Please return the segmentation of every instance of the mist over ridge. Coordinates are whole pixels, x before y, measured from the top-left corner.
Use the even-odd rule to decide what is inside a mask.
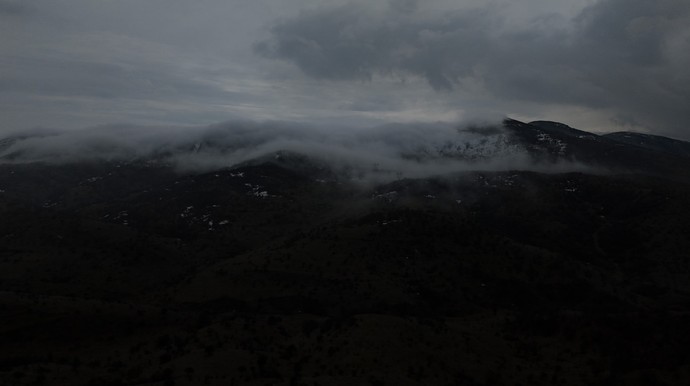
[[[8,137],[0,144],[0,163],[34,163],[62,164],[89,161],[132,162],[144,162],[170,166],[182,172],[195,172],[226,168],[257,160],[299,156],[338,172],[348,171],[359,175],[361,179],[419,178],[448,173],[472,170],[521,170],[549,171],[584,170],[588,168],[572,159],[563,158],[553,162],[540,162],[529,154],[527,146],[516,138],[514,133],[506,129],[501,121],[486,122],[391,124],[367,128],[329,127],[298,123],[241,121],[236,120],[203,127],[145,127],[133,125],[111,125],[79,130],[43,130],[31,135]]]

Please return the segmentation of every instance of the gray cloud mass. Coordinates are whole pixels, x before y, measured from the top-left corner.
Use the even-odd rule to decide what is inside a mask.
[[[454,122],[477,118],[510,116],[525,121],[541,119],[560,121],[585,130],[600,131],[636,130],[689,139],[690,102],[690,3],[686,0],[390,0],[137,0],[0,0],[0,140],[9,133],[38,127],[76,129],[124,122],[142,126],[200,126],[235,120],[278,121],[334,126],[346,121],[349,127],[372,127],[387,123]]]
[[[414,12],[414,2],[395,2],[404,5],[381,9],[359,4],[350,4],[304,12],[294,18],[282,21],[272,28],[270,38],[255,44],[255,51],[265,57],[281,59],[294,63],[308,76],[321,79],[348,81],[371,80],[375,75],[416,76],[423,78],[434,90],[450,93],[462,90],[466,83],[478,84],[497,99],[580,106],[591,109],[610,110],[618,122],[678,136],[687,136],[687,123],[690,119],[690,39],[690,3],[684,0],[601,0],[587,7],[569,20],[554,14],[522,25],[511,25],[505,15],[492,6],[465,9],[453,12]],[[400,16],[400,8],[407,11]]]

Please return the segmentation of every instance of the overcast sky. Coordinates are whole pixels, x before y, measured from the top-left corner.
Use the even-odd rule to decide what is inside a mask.
[[[158,125],[202,125],[234,119],[271,120],[361,126],[390,122],[447,121],[508,116],[523,120],[542,119],[557,120],[582,129],[600,131],[641,130],[690,140],[690,0],[539,0],[505,1],[397,0],[391,1],[279,0],[0,0],[0,131],[17,131],[36,127],[79,128],[119,122]]]

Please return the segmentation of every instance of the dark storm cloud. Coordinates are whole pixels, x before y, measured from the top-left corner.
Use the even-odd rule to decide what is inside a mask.
[[[487,23],[492,15],[484,10],[459,12],[446,19],[417,20],[414,16],[378,14],[364,6],[350,4],[338,7],[303,13],[297,18],[279,24],[272,29],[273,39],[255,45],[256,52],[265,56],[293,61],[308,75],[318,78],[342,80],[362,80],[371,79],[375,73],[390,73],[403,71],[423,76],[436,90],[451,89],[459,78],[472,72],[471,65],[475,59],[469,56],[484,56],[491,27]]]
[[[528,23],[514,24],[509,15],[492,6],[452,12],[433,13],[416,11],[416,2],[394,1],[385,10],[356,4],[318,9],[280,22],[272,28],[270,38],[255,45],[255,51],[264,56],[293,62],[307,75],[318,79],[367,81],[378,75],[420,76],[435,90],[446,92],[461,91],[467,82],[478,84],[497,99],[577,106],[591,109],[611,111],[618,123],[629,123],[667,134],[685,137],[690,114],[690,3],[685,0],[602,0],[586,8],[572,19],[549,15],[534,18]]]

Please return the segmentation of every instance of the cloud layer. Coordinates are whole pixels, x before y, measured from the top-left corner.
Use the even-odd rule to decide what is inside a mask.
[[[115,125],[82,130],[50,131],[37,132],[0,145],[0,163],[10,164],[39,162],[64,163],[87,161],[100,161],[169,164],[183,171],[202,171],[231,167],[247,162],[278,157],[307,156],[315,163],[361,181],[395,179],[405,177],[422,177],[469,170],[509,170],[524,169],[548,171],[559,171],[582,168],[576,165],[536,164],[523,146],[502,130],[500,123],[484,123],[488,129],[480,130],[469,124],[393,124],[367,128],[329,127],[278,122],[234,121],[205,127],[146,127],[127,125]]]
[[[448,12],[424,12],[409,1],[398,1],[384,8],[360,4],[350,4],[318,9],[281,22],[272,28],[270,38],[255,44],[255,51],[263,56],[291,61],[310,77],[338,81],[368,81],[377,76],[422,77],[434,90],[450,93],[478,89],[497,99],[574,106],[609,112],[610,117],[622,123],[686,137],[690,111],[687,107],[690,100],[690,3],[684,0],[601,0],[584,9],[572,19],[556,15],[541,16],[523,24],[514,24],[508,15],[493,6],[487,6]]]
[[[127,121],[140,126],[201,125],[237,119],[306,122],[328,126],[346,121],[348,126],[367,127],[391,122],[450,121],[475,117],[508,115],[526,121],[541,119],[567,122],[588,131],[618,131],[625,128],[690,139],[687,127],[690,56],[690,3],[684,0],[462,0],[280,0],[229,1],[225,0],[144,0],[140,1],[92,0],[0,0],[0,138],[7,132],[38,127],[82,128]]]

